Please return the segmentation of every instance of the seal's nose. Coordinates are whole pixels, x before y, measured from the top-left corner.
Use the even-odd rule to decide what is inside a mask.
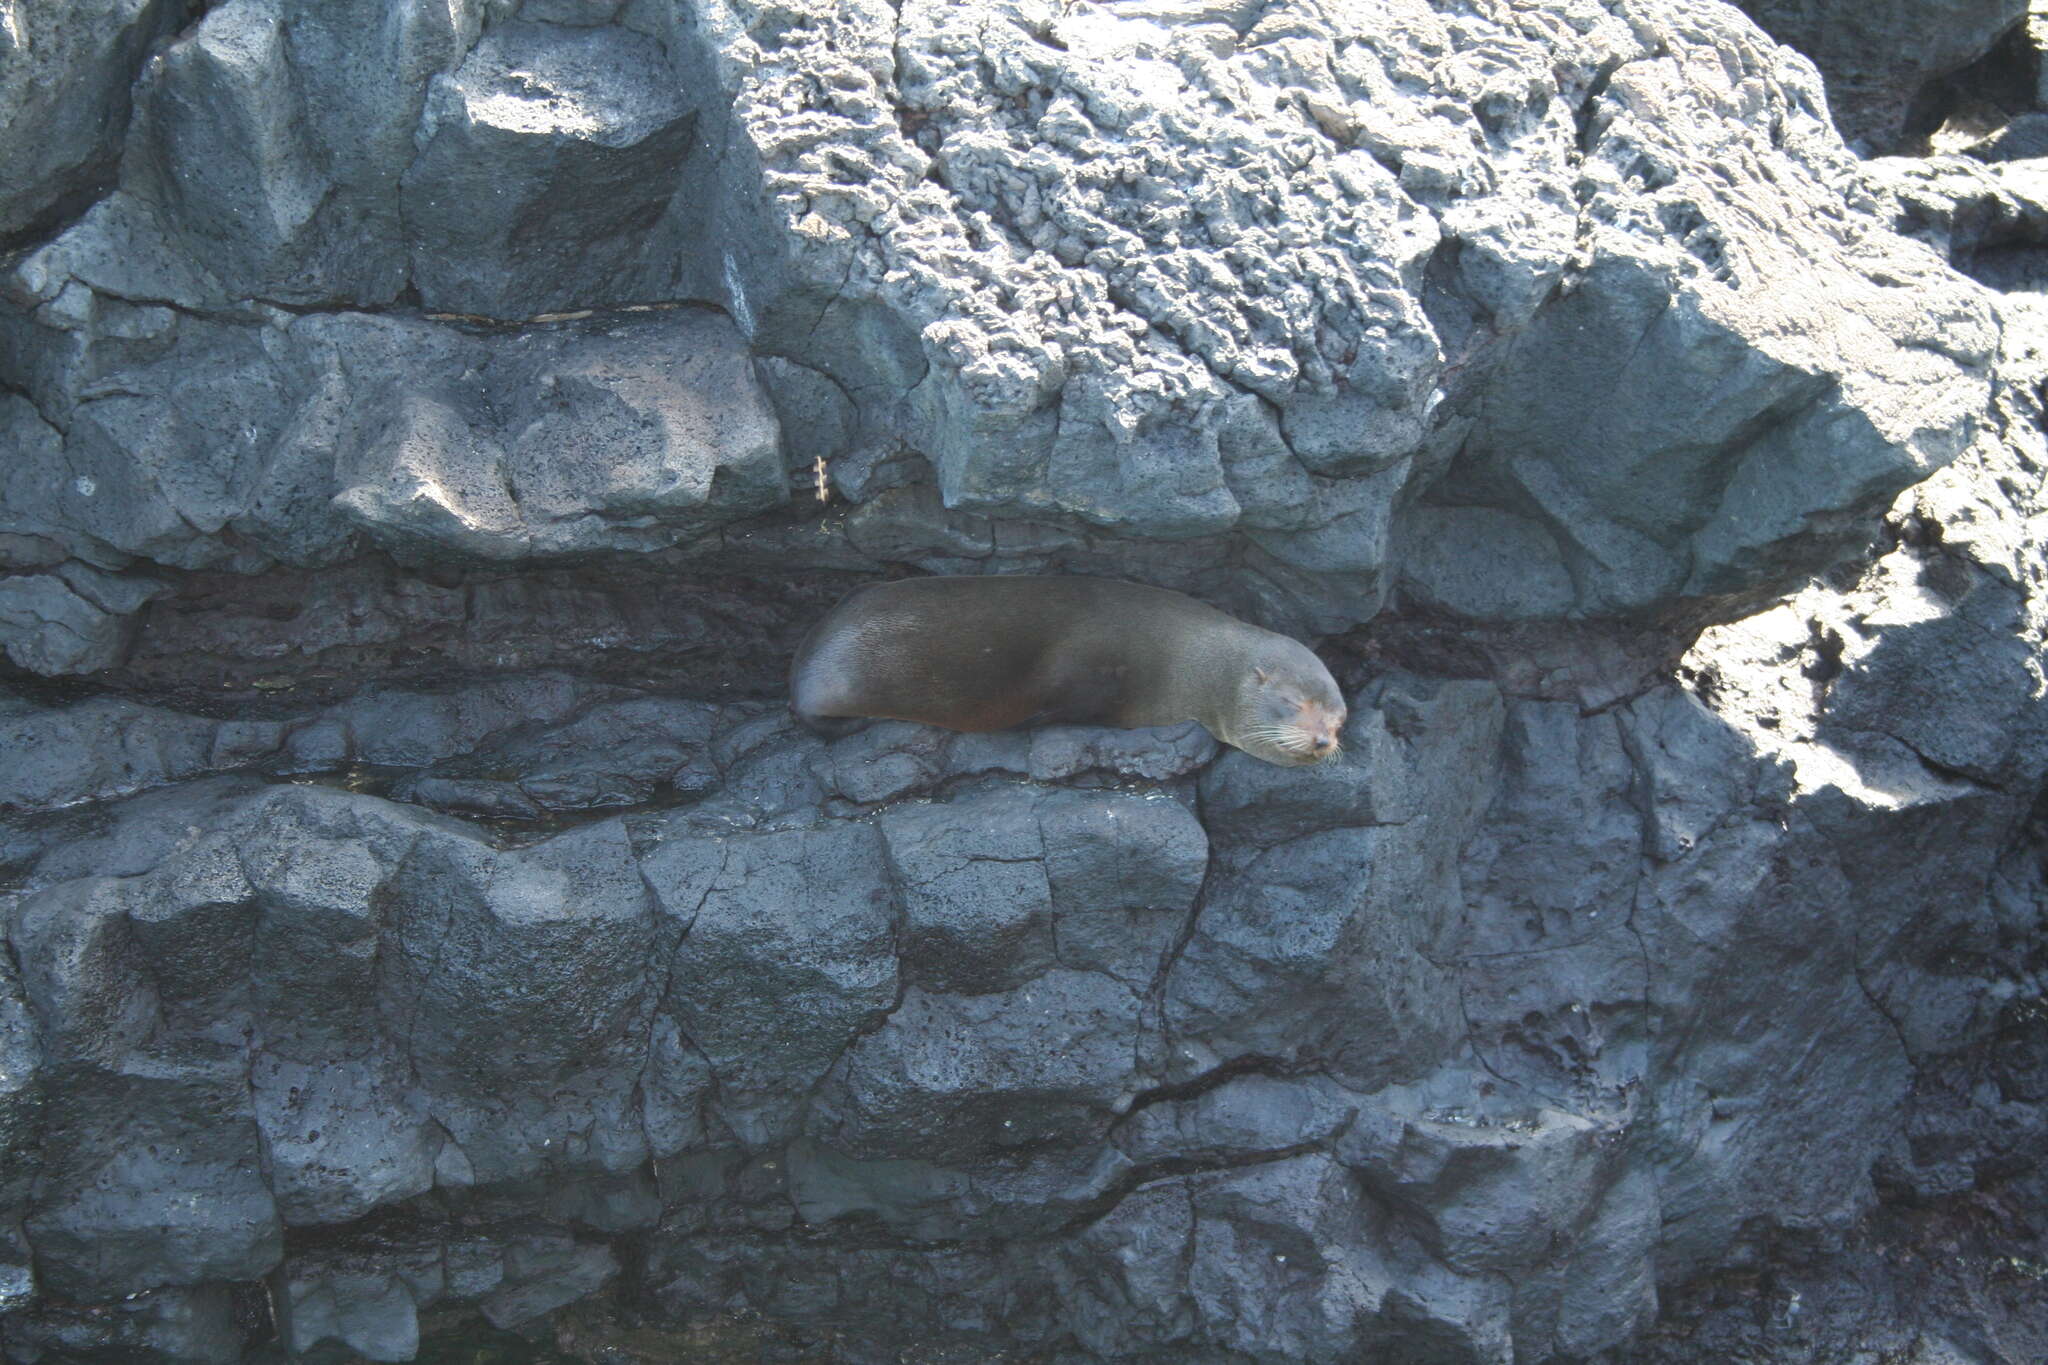
[[[1315,736],[1312,742],[1313,747],[1319,755],[1327,755],[1335,750],[1337,746],[1337,741],[1333,736],[1326,734]]]

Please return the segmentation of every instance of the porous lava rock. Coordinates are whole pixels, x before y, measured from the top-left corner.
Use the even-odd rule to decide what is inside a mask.
[[[1772,36],[1812,59],[1826,80],[1831,107],[1844,136],[1877,151],[1887,151],[1900,139],[1915,101],[1929,85],[1976,62],[2027,18],[2027,0],[1878,0],[1874,3],[1844,3],[1840,0],[1737,0],[1741,8]]]

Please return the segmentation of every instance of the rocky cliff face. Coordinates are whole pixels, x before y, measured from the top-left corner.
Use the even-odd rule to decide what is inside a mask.
[[[732,1333],[773,1358],[1492,1362],[1752,1358],[2036,1359],[2043,1343],[2048,867],[2042,384],[2048,380],[2048,164],[2021,153],[1856,161],[1814,67],[1714,0],[1334,4],[537,0],[54,0],[0,9],[0,233],[0,862],[0,1339],[10,1360],[234,1361],[263,1350],[408,1361],[427,1329],[476,1321],[622,1360],[661,1330]],[[891,722],[827,745],[786,719],[784,668],[808,623],[859,582],[919,571],[1100,573],[1173,586],[1323,645],[1353,706],[1341,766],[1272,769],[1187,730],[955,736]],[[1978,5],[1973,56],[2014,18]]]

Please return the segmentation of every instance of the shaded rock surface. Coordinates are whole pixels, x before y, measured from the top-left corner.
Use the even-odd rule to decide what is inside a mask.
[[[0,189],[0,243],[12,244],[83,209],[111,182],[126,136],[134,83],[151,43],[179,22],[182,7],[171,0],[54,0],[50,3],[10,6],[0,29],[0,140],[8,148],[8,183]]]
[[[1969,66],[2027,18],[2028,0],[1864,0],[1737,0],[1741,8],[1773,37],[1811,58],[1825,79],[1832,113],[1845,138],[1878,152],[1890,151],[1904,132],[1915,101],[1931,83]]]
[[[205,8],[54,6],[105,37],[88,55],[0,0],[0,141],[22,170],[0,201],[0,926],[0,1350],[11,1361],[411,1360],[449,1329],[665,1358],[727,1337],[766,1358],[1285,1361],[2033,1360],[2042,1348],[2044,1058],[2048,202],[2026,119],[1955,155],[1855,159],[1844,82],[1870,76],[1868,111],[1985,50],[2010,7],[1894,7],[1890,66],[1808,43],[1823,72],[1708,0],[1099,5],[235,0]],[[1173,586],[1321,644],[1352,706],[1340,763],[1285,771],[1219,746],[1199,727],[958,735],[887,721],[826,744],[784,714],[787,658],[831,600],[884,574],[1029,571],[1103,573]]]

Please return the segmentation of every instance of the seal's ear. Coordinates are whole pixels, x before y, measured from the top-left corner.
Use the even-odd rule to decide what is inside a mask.
[[[1263,667],[1255,666],[1253,670],[1256,682],[1263,686],[1271,681],[1272,675],[1270,671]]]

